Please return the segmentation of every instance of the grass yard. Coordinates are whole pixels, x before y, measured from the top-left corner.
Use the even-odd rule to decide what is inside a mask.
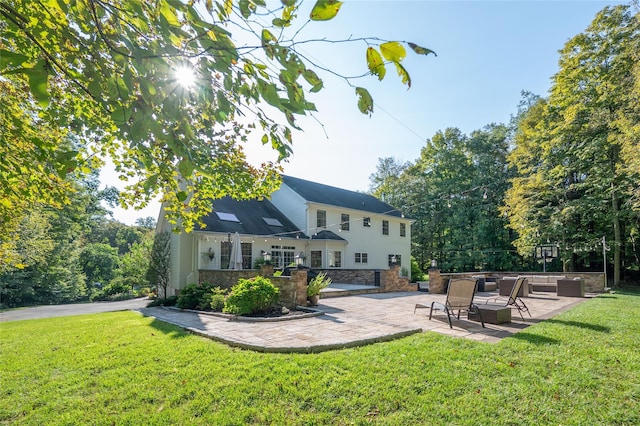
[[[123,312],[4,323],[0,325],[0,424],[184,425],[300,424],[305,425],[389,424],[394,425],[542,425],[640,425],[640,297],[637,293],[619,292],[592,299],[552,319],[536,325],[497,344],[487,344],[425,332],[392,342],[317,354],[265,354],[232,348],[185,332],[178,328],[132,312]]]

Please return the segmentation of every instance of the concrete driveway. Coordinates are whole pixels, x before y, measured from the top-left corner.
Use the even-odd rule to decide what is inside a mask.
[[[139,298],[124,301],[84,303],[60,305],[49,305],[9,310],[0,313],[0,322],[16,321],[21,320],[46,318],[87,314],[115,311],[132,310],[138,310],[147,306],[150,301],[148,298]]]

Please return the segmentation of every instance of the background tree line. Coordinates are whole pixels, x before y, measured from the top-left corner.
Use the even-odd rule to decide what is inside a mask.
[[[440,131],[427,141],[418,160],[403,164],[391,158],[381,159],[371,179],[371,192],[401,209],[415,221],[413,228],[413,254],[423,271],[434,258],[442,269],[454,272],[480,270],[542,270],[542,264],[533,257],[535,247],[545,243],[558,244],[561,258],[548,266],[548,271],[603,270],[603,249],[611,252],[606,266],[612,273],[612,284],[617,285],[624,279],[636,279],[640,263],[637,242],[640,229],[640,157],[637,152],[640,140],[640,26],[637,7],[620,5],[603,9],[585,31],[569,40],[560,52],[558,73],[553,76],[549,96],[544,98],[525,92],[518,110],[509,124],[491,124],[466,136],[455,127]]]
[[[155,222],[153,218],[138,219],[137,226],[128,226],[112,219],[108,210],[102,205],[103,201],[113,205],[118,193],[112,188],[100,190],[96,172],[87,177],[70,182],[74,190],[69,202],[61,207],[41,206],[29,208],[15,230],[17,243],[8,253],[15,261],[13,265],[5,265],[0,273],[0,306],[21,306],[64,303],[93,300],[110,300],[148,293],[149,282],[146,276],[151,255]]]

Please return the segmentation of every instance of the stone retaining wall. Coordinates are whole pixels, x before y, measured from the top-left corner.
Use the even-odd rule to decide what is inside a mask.
[[[306,271],[292,271],[291,276],[281,276],[277,277],[273,276],[273,267],[266,266],[261,270],[200,270],[200,276],[199,283],[210,283],[225,289],[229,289],[235,285],[240,279],[250,279],[260,275],[264,276],[270,279],[274,286],[280,290],[280,303],[290,309],[295,309],[296,306],[306,306],[307,297],[306,294],[306,284],[307,275]]]
[[[390,269],[376,270],[344,269],[317,269],[316,272],[323,272],[335,283],[369,285],[374,286],[379,285],[381,292],[413,291],[417,291],[417,285],[410,283],[408,277],[400,277],[400,265],[393,265]],[[378,274],[378,279],[379,283],[376,283],[376,274]]]

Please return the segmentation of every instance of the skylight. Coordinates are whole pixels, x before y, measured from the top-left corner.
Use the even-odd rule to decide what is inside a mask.
[[[281,227],[284,225],[277,219],[273,218],[263,217],[262,219],[264,220],[267,225],[272,226]]]
[[[240,222],[238,218],[237,218],[235,214],[231,213],[222,212],[216,211],[216,214],[221,221],[234,222],[238,223]]]

